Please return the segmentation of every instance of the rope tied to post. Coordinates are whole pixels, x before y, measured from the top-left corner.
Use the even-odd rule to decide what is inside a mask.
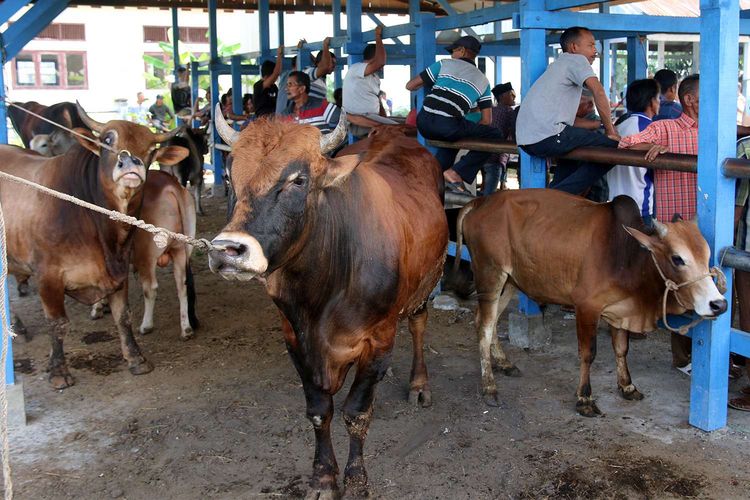
[[[711,267],[708,273],[702,275],[694,279],[678,284],[665,276],[659,265],[653,252],[650,252],[652,259],[659,274],[665,285],[665,289],[662,301],[662,320],[666,329],[684,336],[688,334],[689,330],[706,319],[702,317],[696,318],[688,324],[676,328],[669,325],[667,318],[667,302],[669,293],[673,292],[675,298],[683,309],[689,310],[690,308],[684,305],[677,292],[681,288],[689,286],[708,277],[715,279],[717,288],[721,294],[726,293],[727,287],[727,282],[726,277],[720,267],[716,266]]]
[[[16,336],[12,329],[5,306],[7,299],[7,269],[6,236],[4,219],[1,204],[0,206],[0,266],[3,266],[0,270],[0,321],[2,321],[0,332],[3,332],[2,339],[2,348],[0,356],[0,441],[5,492],[5,499],[13,499],[13,488],[10,464],[9,439],[7,426],[8,418],[7,385],[5,366],[8,360],[9,341]]]

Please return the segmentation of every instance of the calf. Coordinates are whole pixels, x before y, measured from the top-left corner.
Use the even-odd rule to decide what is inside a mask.
[[[218,248],[209,253],[210,268],[229,280],[260,279],[281,312],[284,334],[290,358],[301,378],[307,404],[307,414],[315,430],[316,447],[311,485],[313,499],[336,496],[338,468],[331,440],[330,427],[333,414],[333,396],[342,386],[350,368],[355,367],[355,377],[343,408],[344,421],[350,437],[349,458],[343,475],[349,494],[364,494],[369,490],[362,451],[372,416],[375,384],[387,373],[399,320],[408,317],[414,348],[409,399],[429,406],[431,399],[422,347],[427,315],[425,302],[441,275],[449,236],[441,198],[443,184],[441,170],[433,156],[417,142],[397,132],[374,135],[365,153],[332,159],[323,156],[340,143],[346,132],[343,118],[335,132],[324,137],[312,126],[264,120],[250,124],[241,134],[231,129],[217,112],[216,128],[233,150],[232,184],[237,194],[237,205],[230,221],[212,243]]]
[[[151,372],[153,365],[145,359],[133,337],[127,300],[127,276],[136,229],[79,206],[48,196],[30,188],[0,181],[0,202],[6,215],[8,271],[21,281],[35,275],[45,315],[50,322],[52,350],[49,363],[49,379],[53,388],[62,389],[75,383],[64,358],[63,340],[70,327],[63,302],[66,294],[88,305],[108,296],[119,335],[123,354],[133,375]],[[0,170],[35,182],[92,203],[136,217],[140,212],[148,164],[156,160],[166,163],[176,163],[187,155],[185,148],[157,146],[170,138],[170,134],[154,134],[146,127],[118,120],[102,123],[94,121],[79,107],[78,112],[86,125],[97,134],[101,145],[81,139],[81,146],[75,146],[63,155],[49,158],[12,146],[0,146]]]
[[[469,250],[479,302],[476,318],[480,352],[483,393],[488,404],[497,405],[497,391],[492,371],[493,363],[506,371],[514,369],[499,344],[496,332],[497,320],[517,289],[539,302],[575,306],[580,365],[576,410],[583,416],[601,414],[594,401],[590,384],[590,368],[596,353],[596,330],[600,317],[609,323],[617,362],[617,382],[621,394],[625,399],[640,400],[643,396],[632,383],[626,361],[629,345],[628,331],[645,332],[654,330],[656,322],[662,315],[662,302],[666,286],[659,269],[668,280],[687,284],[668,296],[667,314],[681,314],[691,309],[704,318],[714,318],[726,310],[727,302],[714,283],[708,270],[709,248],[694,222],[654,223],[654,231],[646,231],[634,200],[621,195],[610,203],[599,204],[555,190],[543,189],[526,189],[518,191],[504,191],[474,200],[462,209],[457,224],[458,237],[456,254],[460,255],[463,238]]]

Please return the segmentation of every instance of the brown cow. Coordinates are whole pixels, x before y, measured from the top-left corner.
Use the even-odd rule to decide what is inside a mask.
[[[89,305],[109,295],[115,322],[120,335],[122,351],[132,374],[148,373],[154,368],[143,356],[133,337],[127,301],[127,280],[132,244],[136,231],[135,227],[112,221],[105,216],[41,193],[34,189],[5,181],[0,183],[0,202],[6,215],[6,229],[9,272],[22,279],[35,275],[45,314],[51,325],[52,350],[49,363],[49,379],[54,389],[62,389],[74,383],[64,358],[63,339],[70,325],[64,307],[65,294]],[[30,180],[110,209],[137,216],[140,211],[147,165],[153,161],[176,162],[187,156],[187,150],[177,147],[157,148],[158,143],[166,141],[171,134],[154,134],[146,127],[123,121],[111,121],[105,124],[94,121],[79,106],[78,110],[85,124],[99,135],[99,140],[115,152],[88,141],[81,140],[82,147],[76,146],[63,155],[49,158],[12,146],[0,146],[0,170]]]
[[[44,146],[53,156],[65,153],[72,145],[76,143],[76,139],[69,133],[54,125],[13,106],[8,106],[8,115],[14,128],[19,135],[25,147],[31,148],[33,138],[38,135],[46,135]],[[75,104],[70,102],[62,102],[47,106],[34,101],[13,104],[69,128],[88,128],[79,115]]]
[[[351,366],[357,372],[343,408],[343,418],[351,440],[344,482],[349,494],[365,494],[368,489],[362,449],[372,416],[375,385],[387,371],[399,319],[408,317],[414,348],[409,400],[427,405],[432,401],[421,347],[427,318],[425,301],[440,277],[449,237],[441,200],[442,174],[436,159],[417,142],[398,133],[375,135],[366,153],[334,159],[322,156],[341,141],[343,126],[324,138],[315,127],[261,119],[237,134],[217,115],[217,129],[233,148],[234,161],[231,178],[238,200],[232,219],[212,243],[221,249],[209,253],[210,268],[227,279],[246,280],[259,277],[282,314],[284,335],[290,357],[301,378],[307,402],[307,417],[312,421],[316,438],[311,493],[316,499],[337,496],[337,466],[330,433],[334,394],[340,389]]]
[[[158,286],[156,267],[165,267],[172,261],[180,311],[180,340],[188,340],[194,336],[194,329],[198,328],[199,323],[195,313],[195,293],[190,261],[192,246],[173,240],[164,248],[160,248],[155,244],[152,233],[138,230],[134,238],[132,264],[141,284],[144,297],[144,311],[139,333],[144,334],[152,333],[154,324],[153,318]],[[186,188],[182,187],[177,179],[167,172],[150,170],[145,183],[141,219],[150,224],[193,237],[196,229],[196,211],[192,196]],[[91,312],[92,319],[103,318],[104,300],[94,305]]]
[[[666,312],[677,315],[691,310],[706,318],[714,318],[726,310],[727,304],[708,273],[709,248],[694,222],[654,223],[655,231],[646,231],[634,200],[621,195],[610,203],[599,204],[555,190],[539,189],[500,192],[474,200],[460,211],[456,254],[461,252],[462,234],[470,253],[479,301],[476,322],[479,340],[483,391],[487,404],[497,405],[497,391],[492,371],[493,363],[507,371],[514,367],[506,358],[495,333],[497,321],[517,288],[537,302],[575,306],[580,363],[580,373],[576,409],[583,416],[601,414],[591,395],[590,368],[596,353],[596,330],[600,317],[609,323],[617,362],[617,384],[624,399],[639,400],[643,397],[632,383],[626,361],[629,345],[628,332],[652,332],[662,313],[662,300],[666,286],[654,263],[653,257],[667,278],[677,283],[694,282],[669,295]]]

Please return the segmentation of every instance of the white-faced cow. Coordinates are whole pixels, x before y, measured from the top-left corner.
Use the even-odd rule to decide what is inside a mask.
[[[199,325],[195,310],[195,293],[193,277],[190,264],[193,246],[171,239],[166,247],[160,249],[155,243],[151,233],[139,230],[134,237],[132,264],[141,284],[144,298],[144,312],[139,330],[141,334],[152,333],[154,326],[153,319],[158,287],[156,267],[166,267],[171,261],[177,291],[180,314],[180,340],[190,340],[194,335],[194,331]],[[193,237],[196,229],[196,213],[192,195],[171,175],[165,172],[150,170],[145,183],[141,219],[150,224]],[[103,315],[105,302],[101,301],[94,305],[91,312],[92,319],[100,319]]]
[[[495,333],[498,318],[517,289],[541,304],[561,304],[575,307],[580,365],[576,410],[583,416],[601,414],[592,397],[590,369],[596,353],[596,330],[600,317],[609,323],[617,366],[617,384],[624,399],[640,400],[643,396],[632,383],[626,360],[629,346],[628,332],[653,332],[658,319],[662,317],[662,302],[666,286],[656,266],[656,262],[666,278],[684,286],[668,296],[667,309],[668,314],[681,314],[691,309],[704,318],[714,318],[726,310],[727,303],[709,274],[709,248],[694,222],[654,223],[654,231],[646,230],[634,200],[621,195],[609,203],[599,204],[555,190],[543,189],[525,189],[518,191],[506,191],[476,199],[462,209],[458,222],[457,255],[464,239],[470,253],[479,301],[476,319],[480,353],[483,390],[487,404],[497,404],[497,391],[492,371],[493,364],[507,371],[514,367],[506,358]]]
[[[358,495],[368,490],[362,449],[372,416],[375,385],[387,371],[399,319],[408,317],[414,350],[409,401],[430,404],[431,398],[422,347],[427,315],[425,301],[440,277],[449,238],[441,201],[442,177],[438,163],[426,149],[401,133],[382,133],[370,138],[370,147],[360,155],[329,159],[323,155],[340,142],[345,126],[322,138],[315,127],[275,121],[259,120],[237,134],[217,115],[217,129],[233,148],[234,163],[230,178],[237,194],[237,204],[231,220],[212,242],[220,249],[209,253],[210,268],[227,279],[244,280],[259,278],[280,310],[288,353],[301,378],[307,402],[307,414],[315,430],[316,444],[311,487],[314,498],[336,496],[338,467],[331,440],[330,427],[333,414],[333,395],[341,388],[350,367],[357,372],[343,408],[343,418],[350,437],[349,457],[343,477],[348,493]]]
[[[22,280],[32,275],[36,278],[45,314],[50,323],[52,348],[49,364],[49,381],[55,389],[62,389],[75,383],[64,359],[63,340],[70,325],[63,306],[66,294],[86,304],[92,304],[108,295],[121,342],[122,351],[132,374],[149,373],[154,367],[143,356],[133,337],[127,301],[127,279],[133,241],[137,228],[113,221],[103,215],[41,193],[31,188],[4,181],[0,183],[0,199],[5,213],[9,272]],[[154,134],[146,127],[119,120],[101,124],[87,116],[79,105],[78,111],[85,124],[97,134],[104,147],[81,139],[81,146],[75,146],[63,155],[49,158],[12,146],[0,146],[0,170],[35,182],[95,204],[133,216],[139,216],[148,166],[152,161],[177,162],[187,155],[187,150],[177,147],[158,148],[158,144],[167,140],[171,134]]]

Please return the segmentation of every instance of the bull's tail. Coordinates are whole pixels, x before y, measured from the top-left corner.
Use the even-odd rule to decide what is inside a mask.
[[[459,212],[456,222],[456,247],[455,256],[452,273],[455,277],[458,274],[462,251],[463,239],[463,222],[466,215],[473,210],[476,200],[473,200],[464,206]]]
[[[186,277],[187,297],[188,317],[190,325],[194,331],[199,328],[200,324],[196,314],[195,303],[196,305],[196,295],[193,275],[189,258],[186,264]]]
[[[196,212],[195,203],[191,194],[187,188],[180,187],[180,199],[178,205],[180,212],[183,233],[194,238],[196,233]],[[193,248],[192,245],[185,244],[186,256],[186,267],[185,271],[188,303],[188,317],[190,325],[194,330],[198,328],[200,324],[196,314],[196,298],[194,278],[190,263],[191,256]]]

